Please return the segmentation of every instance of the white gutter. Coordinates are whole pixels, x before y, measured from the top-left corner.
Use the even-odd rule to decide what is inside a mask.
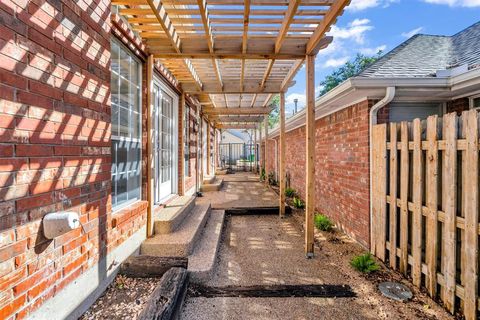
[[[372,232],[372,219],[373,207],[372,203],[373,198],[372,193],[372,176],[373,166],[372,161],[373,157],[372,146],[372,129],[374,124],[377,124],[377,113],[379,109],[380,109],[392,101],[395,95],[395,87],[387,87],[386,90],[385,97],[378,102],[370,109],[369,116],[369,183],[370,187],[369,191],[370,207],[370,235]],[[372,247],[372,243],[370,243],[370,247]]]

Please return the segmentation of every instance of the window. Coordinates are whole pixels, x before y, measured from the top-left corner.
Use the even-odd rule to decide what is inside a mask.
[[[470,98],[470,108],[472,109],[476,109],[480,108],[480,96],[475,96]]]
[[[189,165],[190,155],[189,157],[190,151],[190,111],[189,107],[185,105],[184,120],[183,118],[184,128],[184,161],[185,159],[184,168],[184,175],[186,176],[190,176],[190,170]]]
[[[126,48],[112,40],[111,47],[111,120],[112,126],[111,133],[112,147],[111,145],[112,163],[112,207],[115,209],[140,199],[141,193],[141,84],[141,65],[138,61]]]

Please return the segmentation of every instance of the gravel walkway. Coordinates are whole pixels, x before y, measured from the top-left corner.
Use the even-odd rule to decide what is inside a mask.
[[[316,237],[322,249],[316,248],[315,259],[305,259],[303,245],[302,218],[294,215],[281,220],[276,216],[232,216],[227,219],[220,250],[216,270],[208,284],[212,286],[274,284],[349,284],[357,294],[356,298],[199,298],[187,297],[181,317],[183,319],[373,319],[450,319],[450,316],[430,299],[416,290],[414,299],[407,303],[399,303],[383,297],[376,288],[377,282],[385,280],[402,280],[400,276],[385,269],[373,276],[365,276],[353,270],[349,264],[351,257],[362,252],[363,249],[339,233],[335,235],[317,233]]]

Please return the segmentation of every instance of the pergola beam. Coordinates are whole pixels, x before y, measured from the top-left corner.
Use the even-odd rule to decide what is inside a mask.
[[[293,21],[297,10],[299,5],[300,5],[300,0],[292,0],[289,4],[288,8],[283,19],[283,21],[277,38],[275,44],[275,54],[279,53],[286,35],[287,35],[289,29],[291,24]],[[306,23],[308,22],[303,22]]]
[[[251,123],[240,124],[230,123],[220,123],[216,124],[216,126],[217,129],[255,129],[256,125],[257,124]]]
[[[272,110],[272,108],[266,107],[257,107],[251,108],[247,107],[239,108],[225,108],[219,107],[215,108],[207,107],[203,107],[202,110],[203,113],[209,115],[261,115],[265,115],[269,114]]]
[[[302,59],[305,57],[305,53],[300,50],[296,53],[276,53],[268,51],[264,52],[257,52],[249,53],[217,51],[212,53],[204,52],[183,52],[179,53],[169,52],[160,52],[157,50],[152,50],[155,58],[170,59],[209,59],[213,58],[220,59],[234,59],[257,60],[273,59],[280,60],[291,60]]]
[[[242,116],[238,116],[218,115],[208,115],[208,118],[218,122],[259,122],[263,121],[264,116],[258,116],[256,115],[252,116],[248,115]]]
[[[285,137],[285,96],[284,92],[280,92],[280,111],[279,109],[280,116],[280,141],[279,145],[280,149],[279,174],[279,184],[280,188],[279,193],[280,197],[279,198],[279,212],[280,218],[285,218],[285,200],[286,202],[285,193],[285,182],[286,178],[285,161],[286,148]]]

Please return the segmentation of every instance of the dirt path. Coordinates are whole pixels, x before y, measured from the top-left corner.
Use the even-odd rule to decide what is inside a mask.
[[[376,288],[376,284],[380,279],[391,279],[397,277],[390,272],[383,271],[373,277],[366,277],[356,272],[350,267],[349,262],[352,256],[361,252],[362,248],[339,235],[334,237],[317,234],[321,249],[316,248],[315,259],[305,259],[303,251],[303,235],[300,220],[293,216],[281,220],[276,216],[234,216],[227,219],[215,272],[208,284],[212,286],[243,285],[300,284],[349,284],[358,297],[354,298],[197,298],[187,297],[181,317],[183,319],[371,319],[451,319],[449,315],[426,296],[414,290],[415,298],[407,303],[395,302],[383,297]]]

